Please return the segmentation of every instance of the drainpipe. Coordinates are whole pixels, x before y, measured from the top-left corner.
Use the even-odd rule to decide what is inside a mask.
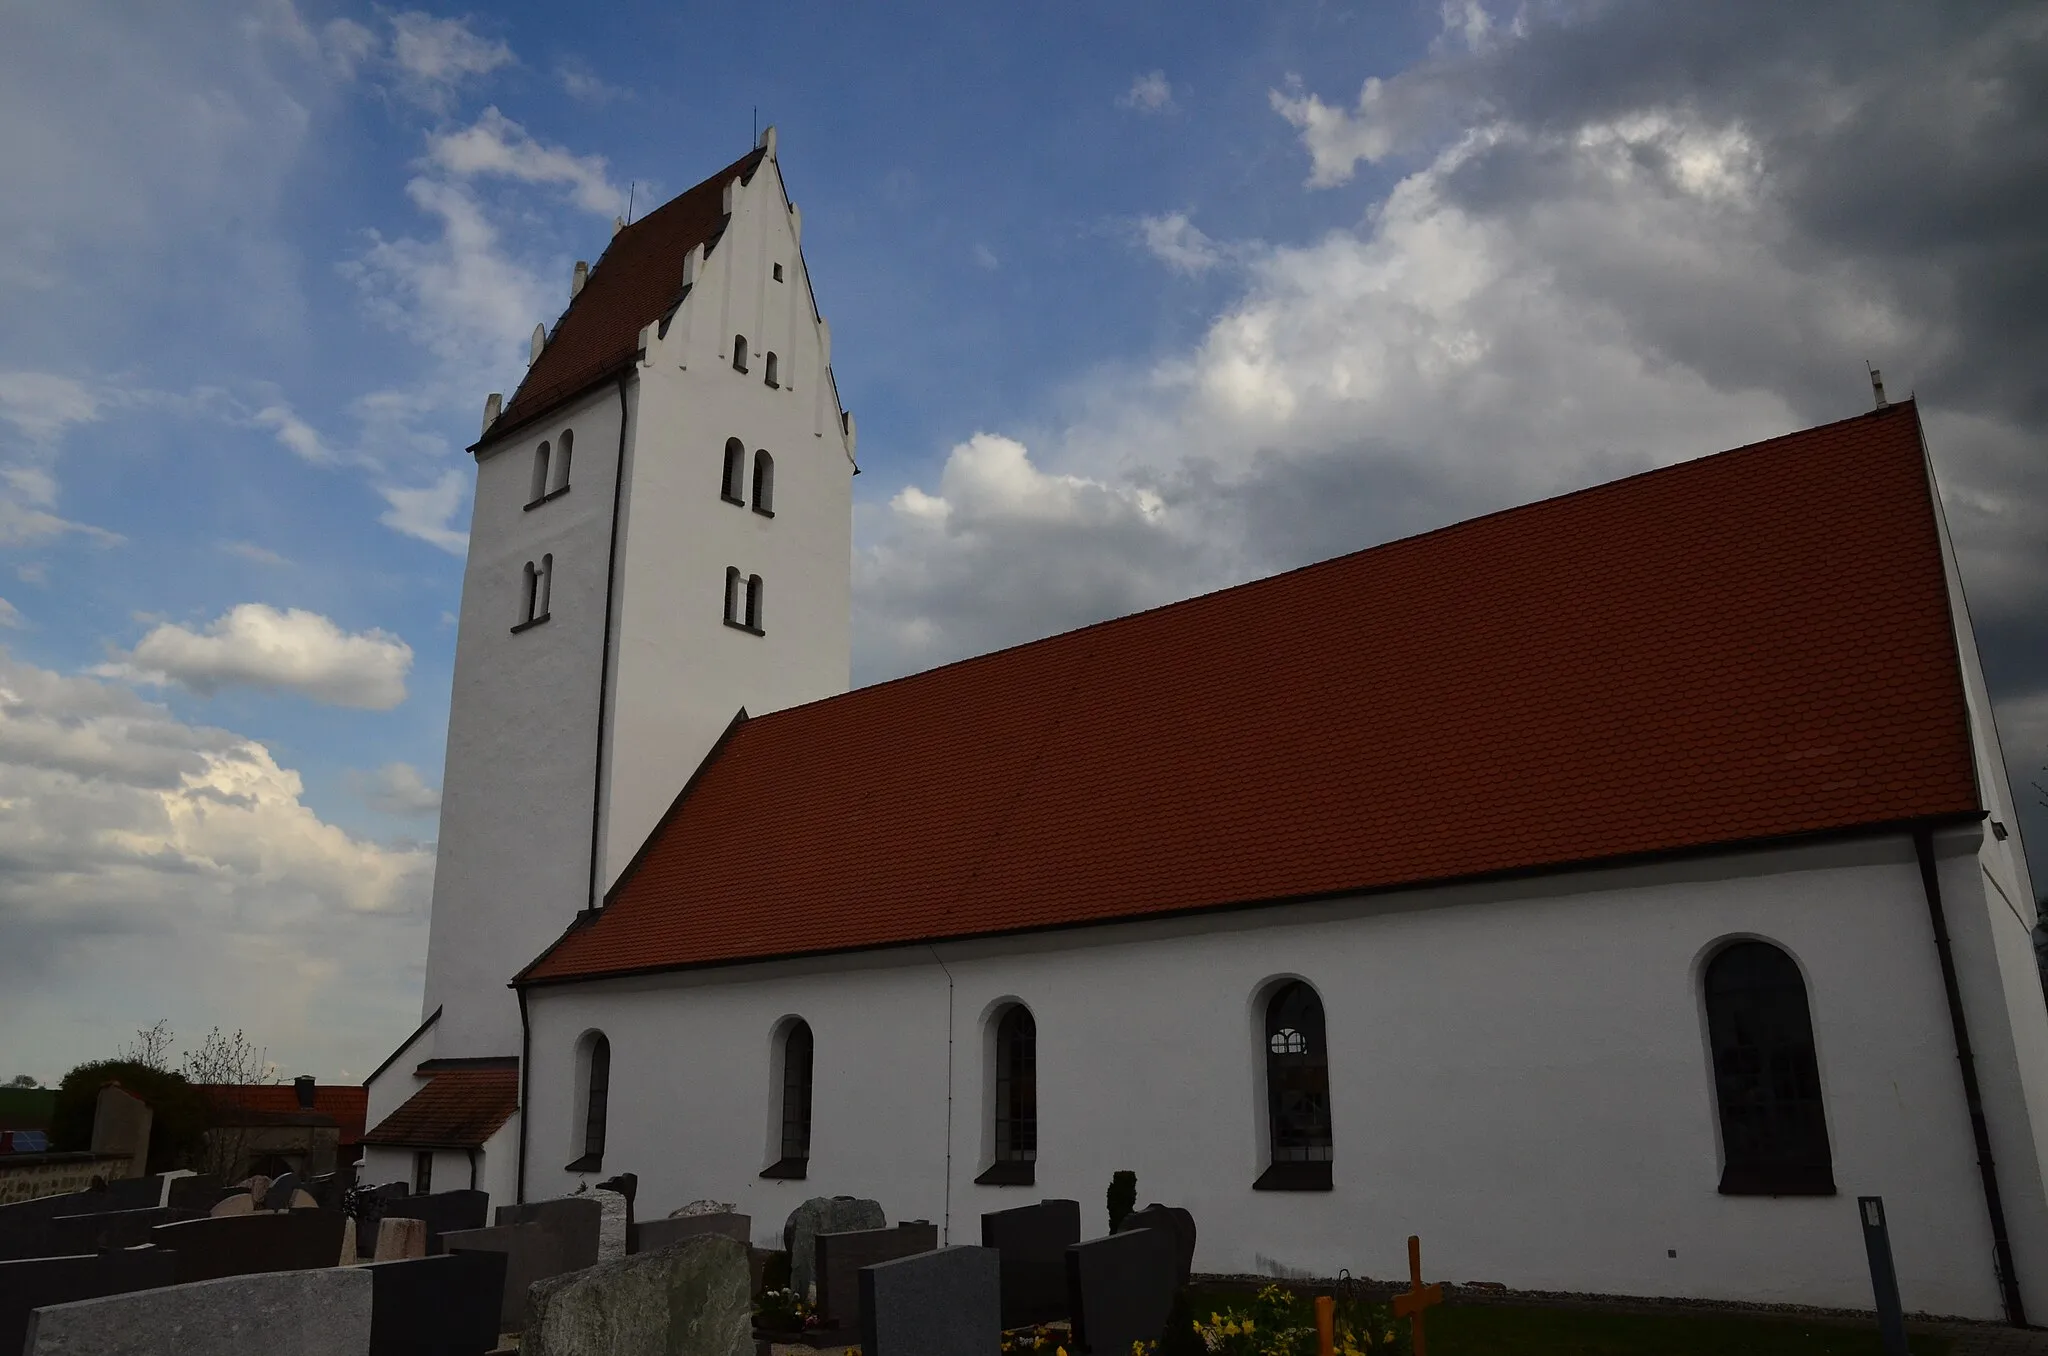
[[[950,1237],[950,1195],[952,1176],[953,1083],[954,1045],[954,982],[950,972],[935,946],[930,946],[933,957],[947,977],[947,1029],[944,1182],[941,1244],[948,1245]]]
[[[1966,1102],[1991,1229],[1996,1277],[2007,1319],[2013,1326],[2026,1327],[2027,1321],[2015,1269],[1980,1090],[1939,884],[1931,828],[1924,827],[1914,830],[1914,842],[1943,981],[1952,1032],[1963,1081]]]
[[[515,1181],[515,1203],[525,1204],[525,1189],[529,1115],[530,1059],[531,1041],[526,989],[522,986],[516,986],[515,991],[518,1001],[522,1030],[522,1039],[519,1072],[519,1119]]]
[[[584,911],[594,911],[600,907],[600,840],[604,794],[606,724],[609,677],[614,618],[614,606],[628,417],[628,387],[631,371],[619,375],[618,388],[620,423],[614,478],[599,681],[588,882]]]

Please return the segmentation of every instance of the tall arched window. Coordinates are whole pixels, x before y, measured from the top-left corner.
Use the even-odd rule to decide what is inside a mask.
[[[511,629],[516,633],[548,620],[551,590],[552,554],[546,554],[537,562],[525,562],[522,574],[522,594],[519,620]]]
[[[736,335],[734,339],[733,350],[733,366],[735,370],[744,373],[748,371],[748,345],[744,336]]]
[[[1290,980],[1276,988],[1266,1002],[1263,1028],[1269,1165],[1253,1185],[1257,1190],[1331,1190],[1333,1146],[1325,1018],[1320,998],[1308,984]]]
[[[573,431],[565,428],[559,436],[551,489],[555,494],[565,491],[569,488],[573,446]]]
[[[1726,1195],[1830,1195],[1836,1193],[1807,994],[1796,963],[1780,948],[1761,941],[1739,941],[1721,950],[1705,968],[1705,995],[1724,1162],[1719,1190]]]
[[[761,575],[755,574],[747,577],[745,601],[745,628],[758,634],[764,631],[764,585]]]
[[[579,1081],[583,1092],[580,1122],[582,1154],[564,1168],[567,1172],[592,1172],[600,1170],[606,1135],[610,1054],[608,1038],[601,1033],[592,1033],[583,1044]]]
[[[729,503],[744,504],[746,451],[741,439],[729,438],[725,444],[721,496]]]
[[[752,505],[754,512],[773,517],[774,481],[774,459],[765,449],[755,452],[752,486]]]
[[[813,1042],[811,1028],[802,1019],[793,1020],[780,1037],[778,1104],[779,1143],[777,1160],[761,1173],[761,1177],[799,1179],[806,1177],[811,1133]]]
[[[773,388],[779,387],[778,374],[778,359],[776,354],[771,351],[764,354],[764,381],[767,386]]]
[[[1027,1185],[1034,1184],[1037,1135],[1036,1094],[1035,1021],[1030,1011],[1021,1004],[1012,1004],[1001,1013],[994,1034],[993,1159],[988,1169],[975,1179],[978,1184]]]
[[[540,501],[548,493],[551,452],[551,444],[544,439],[536,448],[530,484],[529,506]]]

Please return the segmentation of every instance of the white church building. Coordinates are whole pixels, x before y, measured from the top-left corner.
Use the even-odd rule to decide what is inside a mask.
[[[1199,1224],[1198,1271],[1400,1276],[1407,1234],[1421,1234],[1431,1276],[1533,1289],[1870,1307],[1857,1196],[1883,1196],[1906,1307],[1977,1318],[2048,1319],[2048,1014],[2031,944],[2035,899],[1916,406],[1898,404],[861,690],[849,691],[852,419],[842,411],[771,129],[753,153],[613,236],[507,404],[487,404],[457,650],[422,1025],[371,1078],[365,1179],[531,1200],[633,1171],[643,1218],[705,1196],[738,1204],[767,1245],[803,1198],[854,1193],[972,1243],[983,1211],[1075,1197],[1098,1233],[1111,1173],[1135,1170],[1141,1199],[1188,1206]]]

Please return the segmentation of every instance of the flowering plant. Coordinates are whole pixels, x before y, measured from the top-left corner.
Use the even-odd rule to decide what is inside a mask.
[[[1277,1286],[1267,1286],[1247,1305],[1210,1313],[1208,1322],[1192,1319],[1193,1331],[1202,1351],[1214,1356],[1316,1356],[1318,1344],[1312,1300],[1291,1294]],[[1385,1306],[1352,1304],[1338,1306],[1333,1331],[1336,1356],[1392,1356],[1407,1349],[1406,1339],[1396,1328]]]
[[[789,1288],[765,1290],[755,1301],[753,1320],[756,1326],[768,1330],[785,1332],[811,1329],[819,1326],[821,1321],[813,1306]]]

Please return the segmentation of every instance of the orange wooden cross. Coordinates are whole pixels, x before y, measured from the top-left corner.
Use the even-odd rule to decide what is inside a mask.
[[[1409,1236],[1408,1249],[1411,1284],[1410,1290],[1396,1295],[1393,1300],[1393,1312],[1398,1317],[1409,1317],[1411,1325],[1413,1356],[1426,1356],[1424,1321],[1426,1309],[1442,1302],[1443,1297],[1441,1285],[1423,1286],[1421,1279],[1419,1236]]]
[[[1318,1356],[1335,1356],[1334,1329],[1334,1298],[1329,1296],[1319,1296],[1313,1301],[1318,1335]]]

